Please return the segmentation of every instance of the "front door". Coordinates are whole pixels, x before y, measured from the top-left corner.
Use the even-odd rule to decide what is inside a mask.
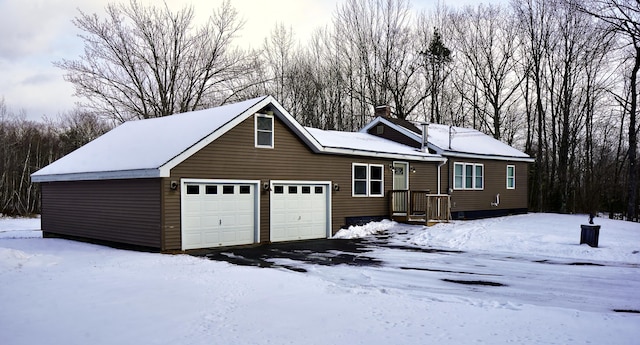
[[[394,194],[399,197],[394,197],[393,201],[394,205],[393,209],[395,214],[407,214],[408,183],[408,163],[404,162],[393,162],[393,190],[403,190],[407,191],[407,194]]]
[[[408,167],[408,163],[402,162],[394,162],[393,165],[394,169],[393,172],[394,176],[393,181],[393,190],[408,190],[408,177],[407,173]]]

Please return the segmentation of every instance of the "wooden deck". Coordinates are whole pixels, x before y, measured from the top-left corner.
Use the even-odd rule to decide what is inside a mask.
[[[450,205],[450,196],[447,194],[432,194],[427,190],[393,190],[389,192],[390,194],[390,209],[389,213],[392,220],[405,223],[420,223],[429,226],[443,222],[449,222],[451,218]]]

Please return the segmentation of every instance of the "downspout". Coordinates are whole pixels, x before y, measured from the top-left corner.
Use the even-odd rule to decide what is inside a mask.
[[[441,194],[441,167],[448,163],[448,159],[446,158],[444,158],[444,162],[443,160],[438,166],[437,175],[437,184],[438,182],[437,189],[437,194]]]

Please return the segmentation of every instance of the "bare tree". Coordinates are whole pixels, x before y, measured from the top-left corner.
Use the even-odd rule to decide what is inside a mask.
[[[533,107],[533,111],[527,110],[528,114],[533,113],[534,121],[527,121],[529,132],[535,132],[535,146],[535,151],[531,148],[529,152],[535,152],[536,159],[534,170],[534,179],[531,199],[535,208],[541,211],[546,210],[545,195],[547,190],[545,173],[548,169],[548,160],[545,156],[546,152],[546,140],[545,133],[546,115],[545,98],[543,91],[546,75],[544,67],[545,56],[552,32],[551,21],[553,9],[549,1],[541,0],[513,0],[512,3],[519,26],[521,36],[525,44],[525,52],[527,77],[532,78],[533,96],[527,92],[527,96],[535,97],[534,101],[524,100]]]
[[[505,125],[514,122],[506,118],[514,114],[508,110],[513,104],[517,92],[524,76],[517,73],[519,58],[516,51],[519,43],[516,28],[512,19],[502,7],[490,5],[486,6],[482,4],[475,8],[468,7],[457,15],[454,23],[456,30],[456,39],[460,48],[460,58],[464,60],[471,73],[467,82],[475,92],[469,100],[481,114],[479,118],[483,129],[489,132],[497,139],[502,139],[502,133]]]
[[[186,7],[173,13],[166,4],[162,7],[144,6],[134,0],[126,4],[111,4],[106,7],[106,18],[81,12],[72,22],[85,33],[81,37],[85,44],[85,53],[79,60],[62,60],[54,64],[66,72],[65,79],[73,83],[78,96],[86,98],[84,105],[97,113],[121,121],[163,116],[194,110],[222,102],[233,93],[225,83],[232,79],[242,79],[243,74],[248,73],[246,53],[231,47],[231,41],[243,25],[229,1],[225,1],[211,16],[206,24],[198,28],[194,28],[194,12],[192,7]]]
[[[50,123],[55,129],[58,134],[59,146],[58,155],[64,155],[76,149],[97,138],[112,129],[114,125],[113,121],[106,121],[95,114],[76,109],[60,116],[57,123]]]
[[[263,44],[262,55],[266,63],[269,73],[268,79],[270,82],[267,87],[268,93],[283,102],[283,106],[288,107],[287,103],[288,99],[287,85],[291,83],[287,77],[288,73],[288,68],[291,64],[294,52],[294,34],[291,28],[287,29],[282,23],[278,23],[271,32],[271,36],[267,39],[266,37]]]
[[[638,193],[638,181],[639,175],[637,163],[637,157],[638,143],[637,139],[638,131],[637,121],[638,101],[638,74],[640,70],[640,2],[636,0],[592,0],[586,4],[576,3],[580,10],[595,17],[609,25],[611,29],[618,34],[627,50],[630,62],[626,71],[629,87],[629,100],[628,107],[625,107],[625,112],[629,115],[628,134],[628,189],[628,200],[626,214],[628,220],[636,219],[638,215],[637,203]]]
[[[364,118],[377,105],[388,104],[393,106],[395,117],[406,118],[426,96],[419,71],[420,54],[415,44],[415,34],[411,27],[413,21],[408,0],[347,0],[344,5],[338,8],[334,22],[334,30],[342,36],[340,52],[344,54],[344,58],[354,63],[352,71],[354,74],[350,90],[363,106],[360,111]]]

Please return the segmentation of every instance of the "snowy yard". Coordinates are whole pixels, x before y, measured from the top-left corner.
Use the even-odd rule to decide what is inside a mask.
[[[640,224],[596,218],[595,223],[601,225],[599,249],[579,244],[580,226],[588,221],[585,215],[532,214],[444,224],[428,228],[383,222],[342,231],[337,237],[365,236],[366,255],[380,265],[322,265],[282,258],[273,258],[274,265],[300,268],[300,272],[282,268],[262,268],[242,266],[185,255],[141,253],[58,239],[42,239],[39,219],[0,219],[0,344],[303,344],[471,344],[638,344],[640,337]]]

